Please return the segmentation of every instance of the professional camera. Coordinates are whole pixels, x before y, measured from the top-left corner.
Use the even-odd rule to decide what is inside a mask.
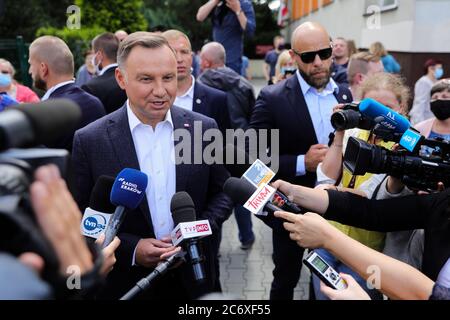
[[[393,151],[378,146],[372,145],[362,140],[351,137],[348,142],[345,157],[344,166],[354,175],[365,175],[366,173],[385,174],[401,179],[404,184],[413,189],[430,191],[437,190],[438,183],[443,182],[446,186],[450,185],[450,142],[443,140],[436,140],[424,139],[421,143],[421,148],[429,149],[427,153],[419,152],[420,148],[416,149],[418,151],[411,152],[404,149]]]
[[[361,113],[359,109],[359,104],[355,103],[351,103],[349,104],[345,104],[342,110],[334,113],[331,118],[331,123],[333,127],[337,130],[342,131],[350,129],[357,128],[365,130],[370,130],[374,127],[376,123],[372,120]]]
[[[38,147],[55,141],[60,137],[73,131],[80,121],[81,113],[79,106],[69,100],[57,99],[35,104],[27,104],[11,107],[0,113],[0,166],[0,250],[17,256],[25,252],[35,252],[44,259],[45,265],[42,276],[46,280],[51,283],[57,280],[58,268],[58,262],[55,254],[38,227],[30,203],[28,190],[33,180],[34,171],[40,166],[48,164],[55,164],[63,176],[67,171],[69,154],[66,150],[40,148],[28,149],[13,149],[17,148]]]

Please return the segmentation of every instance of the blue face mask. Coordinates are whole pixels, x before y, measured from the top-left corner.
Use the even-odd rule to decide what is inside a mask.
[[[11,83],[12,80],[10,75],[8,74],[6,74],[0,73],[0,87],[8,87]]]
[[[442,78],[444,73],[443,68],[439,68],[435,69],[435,77],[436,79],[440,79]]]

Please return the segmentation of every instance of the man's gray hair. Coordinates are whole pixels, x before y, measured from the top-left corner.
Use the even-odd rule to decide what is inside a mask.
[[[207,59],[215,65],[218,65],[225,64],[226,60],[226,53],[225,49],[222,44],[221,44],[217,42],[210,42],[203,46],[202,51],[202,53],[206,55]]]
[[[146,48],[153,49],[161,48],[167,46],[173,53],[173,50],[170,46],[166,38],[160,35],[148,32],[135,32],[128,36],[120,43],[117,56],[117,62],[122,71],[130,52],[133,48],[138,46]]]

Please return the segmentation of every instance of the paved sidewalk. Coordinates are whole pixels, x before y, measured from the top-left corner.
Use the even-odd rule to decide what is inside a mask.
[[[238,230],[234,214],[223,225],[221,246],[220,251],[221,255],[220,260],[220,275],[223,292],[232,296],[237,299],[252,300],[269,300],[271,282],[273,281],[272,271],[274,266],[272,260],[272,230],[256,217],[252,217],[253,225],[253,230],[256,236],[256,240],[252,248],[246,251],[240,249],[240,243],[238,239]],[[295,290],[294,299],[299,300],[307,300],[309,296],[309,270],[303,265],[302,270],[301,278]]]

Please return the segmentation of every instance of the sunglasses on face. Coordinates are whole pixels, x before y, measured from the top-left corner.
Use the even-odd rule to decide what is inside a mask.
[[[325,60],[329,59],[332,55],[332,47],[328,48],[317,51],[308,52],[300,53],[293,49],[292,49],[294,53],[298,56],[299,56],[303,63],[308,64],[313,63],[318,54],[321,60]]]

